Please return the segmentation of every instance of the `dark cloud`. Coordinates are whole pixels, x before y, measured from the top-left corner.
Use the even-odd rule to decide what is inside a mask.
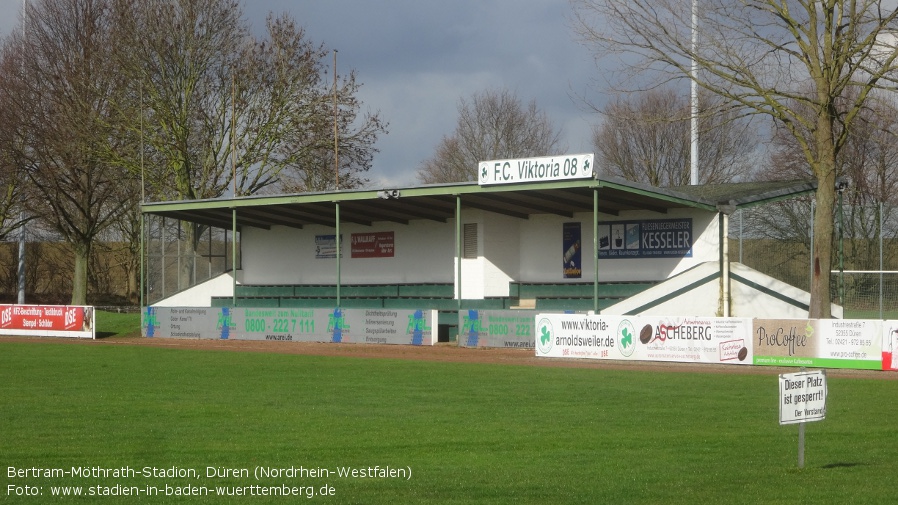
[[[523,101],[535,100],[557,126],[563,128],[569,153],[591,151],[589,140],[590,122],[596,122],[571,99],[571,89],[585,89],[595,68],[588,53],[577,43],[569,25],[570,4],[557,0],[535,0],[523,3],[517,0],[424,2],[417,0],[255,0],[245,3],[245,14],[260,31],[269,13],[290,13],[313,40],[338,51],[338,73],[354,68],[362,84],[361,98],[369,110],[378,111],[390,124],[390,133],[378,142],[379,151],[369,176],[374,186],[415,184],[415,172],[422,161],[430,157],[441,138],[454,130],[458,100],[489,88],[509,88]],[[19,0],[0,0],[0,29],[4,35],[17,26],[22,4]]]

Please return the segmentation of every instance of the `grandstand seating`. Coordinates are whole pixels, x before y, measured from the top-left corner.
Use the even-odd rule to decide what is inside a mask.
[[[411,284],[349,284],[340,286],[339,306],[358,308],[432,309],[443,311],[451,311],[459,309],[459,303],[454,298],[454,286],[450,283],[415,283]],[[510,282],[508,297],[491,297],[483,299],[465,299],[461,301],[461,309],[500,310],[514,308],[529,308],[541,310],[590,310],[594,308],[594,284],[586,282],[570,283],[550,283]],[[237,285],[236,305],[242,307],[307,307],[312,308],[337,306],[337,286],[332,284],[300,285],[244,285]],[[655,284],[651,282],[616,282],[598,284],[599,309],[604,308],[647,289]],[[212,305],[218,307],[232,306],[235,300],[231,297],[213,297]]]

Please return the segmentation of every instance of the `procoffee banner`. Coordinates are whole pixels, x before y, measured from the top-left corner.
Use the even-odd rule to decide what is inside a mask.
[[[753,319],[754,352],[754,365],[792,366],[861,369],[880,369],[883,365],[883,322],[879,320],[801,319]]]

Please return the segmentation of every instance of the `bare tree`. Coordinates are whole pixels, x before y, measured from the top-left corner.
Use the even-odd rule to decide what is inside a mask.
[[[768,115],[793,136],[818,182],[814,235],[813,277],[811,284],[810,318],[830,318],[830,270],[832,262],[833,211],[835,199],[836,159],[873,89],[892,86],[896,60],[895,33],[898,10],[888,0],[835,1],[799,0],[784,2],[773,0],[704,0],[695,14],[699,22],[693,27],[691,2],[683,0],[576,0],[576,28],[583,41],[595,48],[597,55],[625,55],[627,68],[639,72],[652,72],[653,83],[686,78],[752,113]],[[847,90],[854,90],[854,100],[841,109],[835,106]],[[811,115],[799,114],[792,105],[795,100],[805,104]],[[811,94],[802,92],[810,86]]]
[[[893,218],[898,200],[895,195],[898,184],[898,145],[895,132],[898,121],[898,104],[890,92],[871,93],[864,109],[860,112],[836,160],[836,175],[848,182],[837,204],[837,212],[842,213],[841,219],[836,216],[836,225],[843,228],[844,235],[851,238],[852,246],[845,251],[845,261],[853,269],[863,269],[878,264],[878,248],[865,244],[878,242],[880,231],[880,220]],[[792,135],[780,129],[773,136],[770,161],[760,175],[765,180],[777,180],[807,178],[812,176],[811,169]],[[771,216],[762,223],[768,234],[793,241],[797,234],[807,235],[807,231],[798,229]],[[810,206],[805,205],[789,209],[779,209],[780,218],[787,212],[799,212],[796,219],[808,222],[810,218]],[[840,100],[836,106],[841,107],[854,101],[854,97],[849,96]],[[890,250],[885,252],[886,260],[895,253]],[[888,239],[894,238],[894,233],[885,230]],[[797,102],[794,106],[798,111],[803,105]]]
[[[486,160],[549,155],[555,154],[559,147],[560,131],[555,129],[545,112],[541,111],[534,100],[525,106],[514,93],[506,89],[478,92],[468,100],[462,98],[458,105],[459,117],[455,131],[442,139],[436,150],[434,157],[424,162],[417,175],[418,179],[424,184],[477,180],[477,163]]]
[[[153,192],[161,198],[176,199],[216,198],[229,193],[239,196],[281,187],[279,178],[285,169],[312,174],[322,171],[333,145],[332,116],[331,89],[322,76],[326,74],[322,61],[329,53],[323,46],[312,43],[288,16],[268,17],[266,38],[254,39],[237,0],[132,0],[119,3],[118,25],[123,41],[117,53],[119,64],[131,81],[131,97],[141,97],[138,107],[121,107],[122,115],[142,119],[141,135],[148,147],[147,180],[154,183]],[[345,184],[355,184],[351,176],[358,170],[370,166],[371,149],[383,126],[376,115],[369,115],[366,122],[354,132],[350,130],[358,104],[354,96],[358,87],[352,73],[345,77],[339,90],[342,131],[346,133]],[[193,254],[203,229],[185,222],[185,255]],[[192,261],[182,262],[182,285],[190,285]],[[132,131],[139,130],[136,119],[129,124]],[[348,132],[360,134],[354,144]],[[348,154],[355,146],[360,153]]]
[[[71,303],[84,305],[87,301],[88,262],[95,239],[129,204],[119,198],[118,189],[127,176],[103,154],[115,149],[117,141],[109,127],[109,120],[118,91],[122,88],[121,76],[112,69],[109,49],[112,45],[109,6],[106,0],[40,0],[27,5],[28,31],[23,35],[11,36],[4,47],[3,59],[12,62],[13,73],[4,77],[14,83],[0,91],[0,109],[7,109],[18,129],[15,136],[5,139],[5,148],[22,167],[32,196],[28,199],[30,215],[40,217],[73,248],[74,259]]]
[[[610,174],[656,186],[676,186],[690,184],[690,103],[671,89],[652,89],[627,98],[610,102],[600,111],[606,120],[593,129],[593,141],[603,170]],[[713,114],[719,107],[707,106],[713,96],[703,93],[701,102],[706,106],[700,107],[700,136],[702,147],[699,152],[700,182],[707,184],[728,182],[751,173],[753,163],[751,158],[758,145],[757,135],[748,122],[735,117],[733,113]]]
[[[379,136],[387,133],[388,124],[376,112],[361,113],[362,102],[356,97],[360,87],[355,71],[351,70],[339,78],[338,82],[325,83],[322,78],[329,74],[322,64],[325,53],[323,46],[315,47],[301,36],[299,40],[314,57],[305,61],[308,66],[305,100],[301,102],[287,120],[287,132],[279,151],[285,162],[275,189],[284,192],[319,192],[338,189],[348,189],[362,187],[369,181],[362,175],[371,168],[374,154],[378,152],[375,144]],[[289,34],[302,34],[301,30],[297,31],[290,20],[286,30],[272,30],[272,38],[281,38],[276,35],[284,31]]]
[[[21,137],[18,133],[20,125],[14,111],[0,106],[0,242],[8,239],[24,225],[21,213],[24,195],[23,189],[25,176],[21,169],[21,160],[15,155],[19,149],[14,149],[17,141],[21,141]],[[19,82],[15,77],[18,72],[17,66],[21,60],[10,56],[13,52],[13,48],[7,48],[0,56],[0,88],[5,89],[7,93],[14,93],[18,91]],[[7,40],[6,45],[11,44]]]

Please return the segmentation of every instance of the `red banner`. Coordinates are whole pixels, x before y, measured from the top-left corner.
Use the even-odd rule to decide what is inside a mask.
[[[357,233],[351,234],[351,258],[373,258],[394,257],[394,231],[387,232]]]
[[[0,330],[30,330],[65,331],[85,331],[85,306],[51,306],[29,305],[0,305]]]

